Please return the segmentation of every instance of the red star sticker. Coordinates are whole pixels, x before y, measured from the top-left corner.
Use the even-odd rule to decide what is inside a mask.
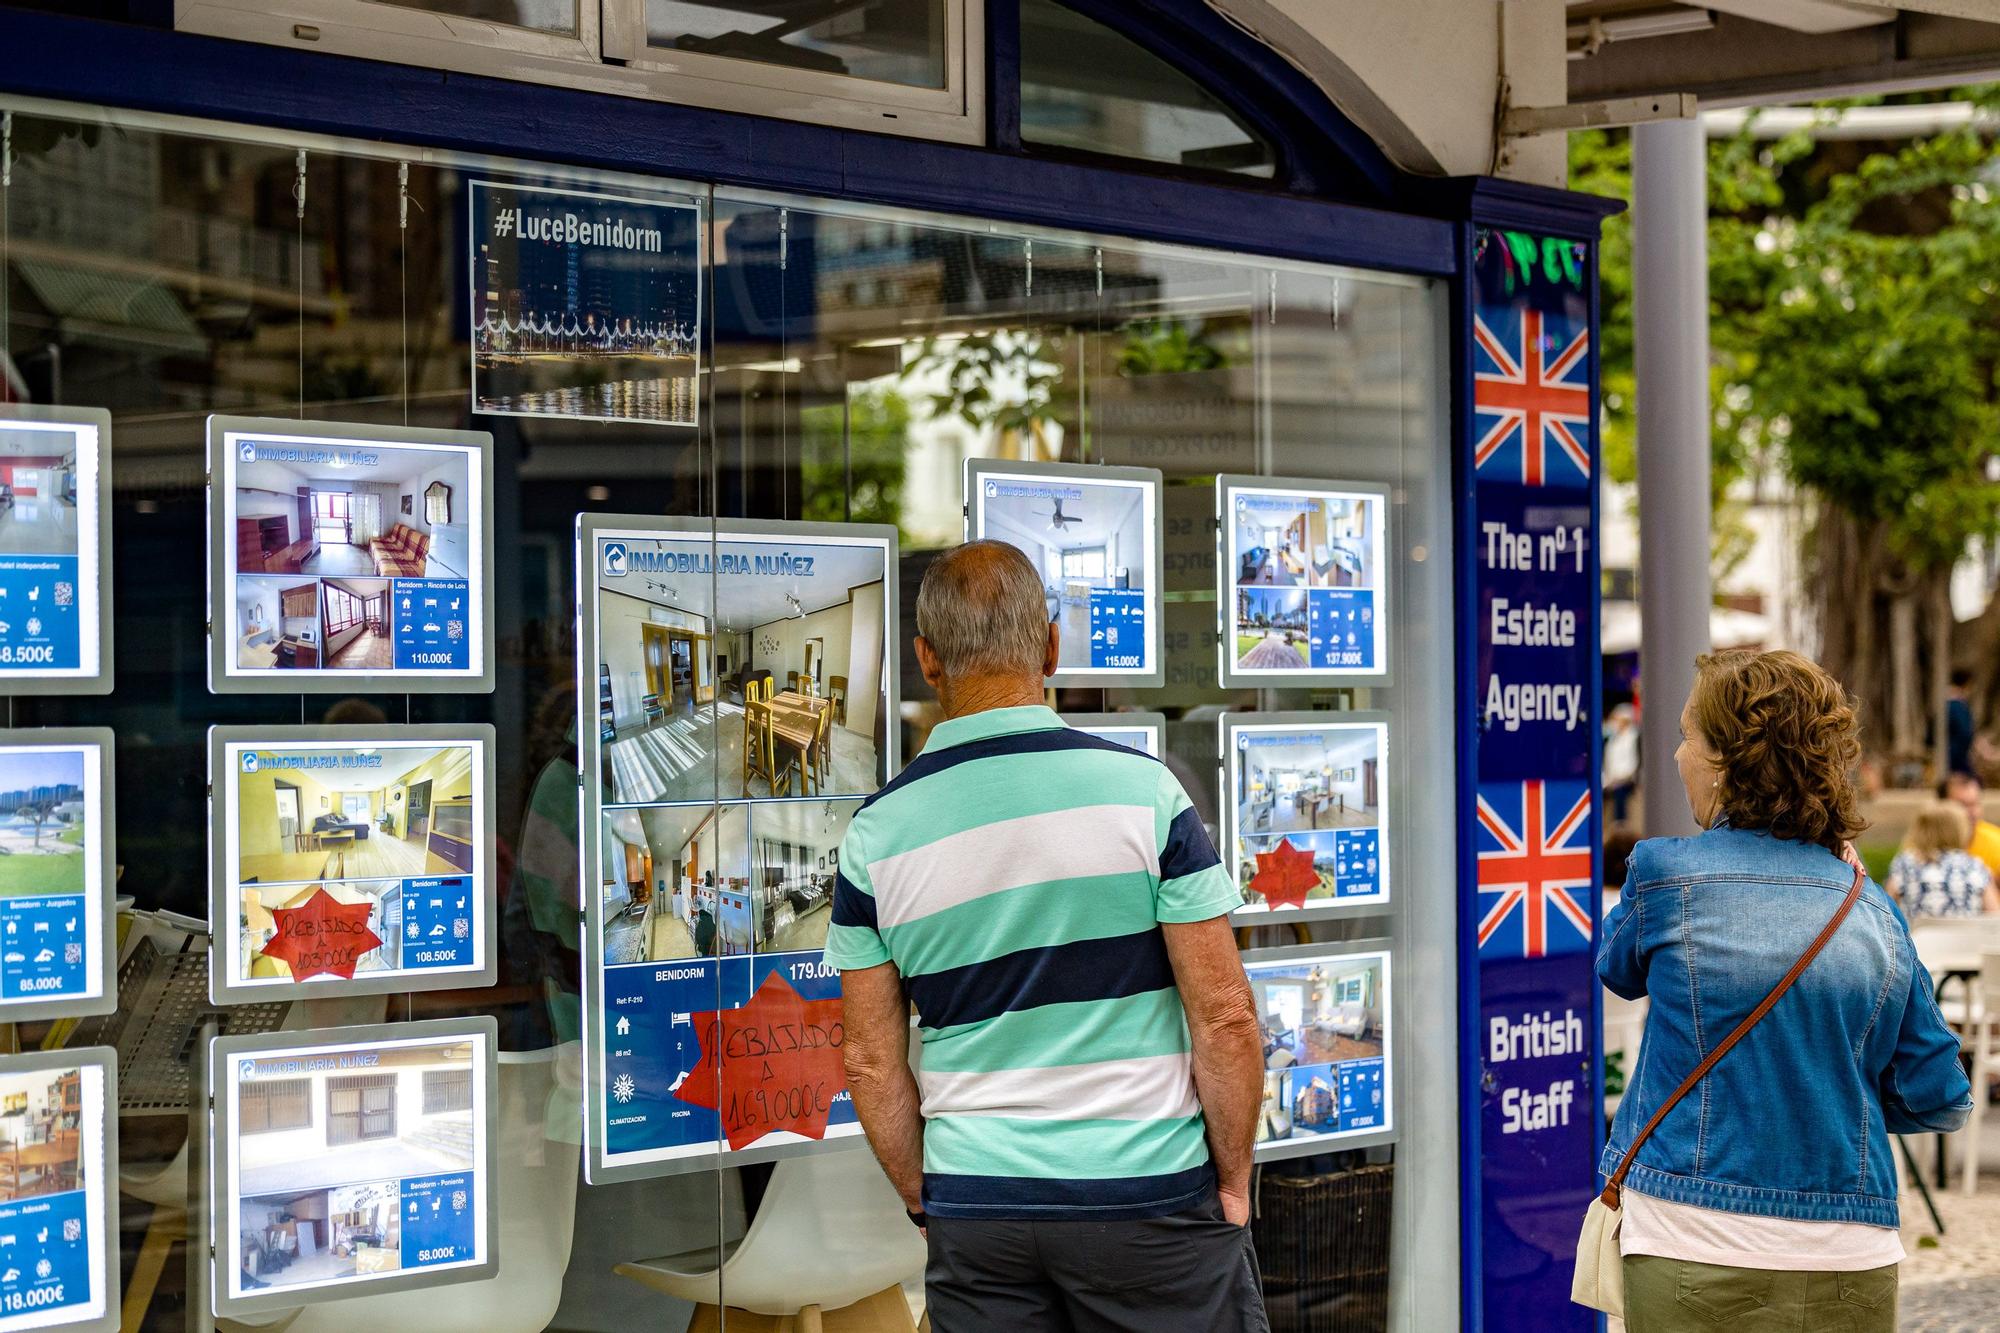
[[[273,909],[276,934],[261,950],[264,955],[287,963],[295,982],[325,973],[351,980],[358,959],[383,944],[367,923],[372,907],[365,902],[350,905],[339,902],[322,887],[302,907]]]
[[[1272,851],[1256,853],[1258,869],[1250,881],[1250,889],[1262,895],[1270,907],[1290,906],[1302,907],[1308,893],[1320,884],[1311,851],[1294,847],[1286,837]]]
[[[805,1001],[783,976],[774,971],[766,977],[748,1004],[736,1009],[692,1015],[703,1055],[674,1095],[689,1104],[718,1110],[730,1147],[738,1150],[769,1134],[785,1130],[813,1140],[823,1139],[833,1100],[845,1088],[841,999]]]

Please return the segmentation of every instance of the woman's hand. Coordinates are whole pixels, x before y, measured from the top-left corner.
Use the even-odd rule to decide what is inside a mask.
[[[1838,850],[1838,854],[1841,860],[1853,869],[1866,873],[1866,868],[1860,857],[1856,848],[1852,841],[1844,841]]]

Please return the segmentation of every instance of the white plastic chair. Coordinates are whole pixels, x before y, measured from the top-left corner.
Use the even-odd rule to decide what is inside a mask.
[[[498,1276],[486,1281],[331,1301],[302,1308],[284,1327],[291,1333],[352,1333],[356,1329],[421,1329],[428,1333],[536,1333],[549,1326],[559,1305],[572,1243],[581,1143],[549,1138],[550,1125],[581,1125],[576,1096],[580,1043],[574,1041],[534,1052],[500,1052],[497,1127]],[[567,1104],[551,1108],[551,1094]]]
[[[776,1317],[796,1317],[809,1310],[831,1313],[921,1275],[926,1261],[926,1246],[870,1151],[858,1140],[850,1147],[779,1160],[762,1201],[742,1240],[728,1247],[719,1268],[688,1266],[713,1250],[616,1265],[615,1272],[653,1289],[699,1305],[713,1306],[725,1298],[729,1309]]]
[[[1982,957],[1981,973],[1972,983],[1972,1014],[1968,1022],[1965,1044],[1973,1056],[1971,1077],[1973,1108],[1963,1139],[1963,1192],[1969,1195],[1976,1192],[1979,1166],[1979,1143],[1983,1114],[1987,1106],[1989,1081],[2000,1080],[2000,952],[1987,952]]]

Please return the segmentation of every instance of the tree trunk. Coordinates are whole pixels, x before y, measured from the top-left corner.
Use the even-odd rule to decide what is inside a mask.
[[[1919,681],[1918,601],[1911,591],[1905,590],[1893,596],[1889,603],[1890,689],[1890,748],[1897,757],[1921,752],[1923,736]]]

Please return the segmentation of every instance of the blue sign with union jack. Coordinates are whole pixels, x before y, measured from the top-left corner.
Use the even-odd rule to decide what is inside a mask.
[[[1474,309],[1474,465],[1479,478],[1515,482],[1525,485],[1588,485],[1592,474],[1590,383],[1591,336],[1588,322],[1556,310],[1539,310],[1520,303],[1481,304]]]
[[[1591,788],[1586,782],[1531,781],[1480,784],[1477,801],[1479,832],[1476,875],[1479,898],[1478,952],[1481,958],[1531,958],[1590,951],[1595,896],[1592,850],[1596,836]]]

